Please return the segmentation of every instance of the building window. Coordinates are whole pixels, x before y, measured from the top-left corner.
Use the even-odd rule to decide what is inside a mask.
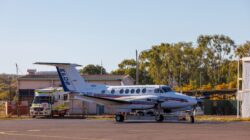
[[[126,89],[125,92],[127,95],[129,93],[129,89]]]
[[[124,93],[124,89],[121,89],[120,92],[120,94],[123,94]]]
[[[114,94],[115,92],[115,90],[113,88],[111,91],[111,94]]]
[[[140,89],[136,89],[136,93],[139,94],[140,93]]]
[[[136,89],[131,89],[130,93],[131,91],[131,94],[134,94],[135,90]]]
[[[63,95],[63,100],[66,101],[68,100],[68,95],[66,94]]]
[[[146,88],[144,88],[143,90],[142,88],[142,93],[146,93]]]

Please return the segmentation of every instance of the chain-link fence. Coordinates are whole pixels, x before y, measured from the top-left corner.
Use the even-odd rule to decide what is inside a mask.
[[[0,117],[5,117],[6,113],[5,108],[5,101],[0,101]]]
[[[207,115],[236,115],[237,113],[237,101],[235,100],[204,100],[204,114]]]

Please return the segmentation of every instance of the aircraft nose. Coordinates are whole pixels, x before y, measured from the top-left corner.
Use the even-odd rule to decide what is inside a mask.
[[[197,104],[197,100],[195,98],[191,98],[187,101],[191,104],[189,105],[196,105]]]

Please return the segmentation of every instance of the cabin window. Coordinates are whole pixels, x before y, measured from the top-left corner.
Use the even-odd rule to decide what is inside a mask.
[[[105,94],[105,90],[101,90],[103,91],[100,93]]]
[[[124,93],[124,89],[121,89],[120,92],[120,94],[123,94]]]
[[[129,93],[129,89],[126,89],[125,92],[127,95]]]
[[[136,89],[131,89],[130,93],[131,91],[131,94],[134,94],[135,90]]]
[[[138,95],[140,93],[140,89],[137,89],[136,92]]]
[[[111,91],[111,94],[114,94],[115,92],[115,90],[113,88]]]
[[[142,88],[142,93],[146,93],[146,88],[144,88],[143,90]]]

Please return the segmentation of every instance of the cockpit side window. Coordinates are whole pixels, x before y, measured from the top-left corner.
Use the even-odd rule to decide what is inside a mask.
[[[157,87],[155,90],[154,88],[154,93],[159,93],[160,91]]]
[[[171,88],[166,86],[167,87],[162,87],[162,90],[165,92],[163,93],[172,92],[172,89]]]

